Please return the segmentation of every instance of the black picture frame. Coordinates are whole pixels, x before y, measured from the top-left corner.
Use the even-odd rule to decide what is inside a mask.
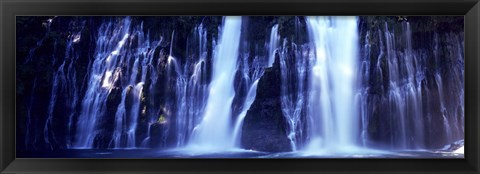
[[[39,0],[0,0],[1,19],[0,24],[1,52],[0,66],[0,173],[146,173],[463,173],[471,174],[480,172],[480,155],[479,112],[480,100],[478,83],[480,79],[479,63],[480,53],[480,4],[478,0],[228,0],[155,0]],[[160,15],[465,15],[465,124],[465,159],[207,159],[49,159],[16,159],[15,154],[15,19],[16,15]]]

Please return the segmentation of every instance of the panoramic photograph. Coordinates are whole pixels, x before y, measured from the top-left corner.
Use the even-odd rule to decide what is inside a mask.
[[[464,16],[16,16],[16,158],[148,158],[171,159],[210,158],[464,158],[465,123],[464,108]]]

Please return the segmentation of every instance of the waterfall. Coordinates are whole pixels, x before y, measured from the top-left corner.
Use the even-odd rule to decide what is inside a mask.
[[[290,145],[293,151],[303,148],[305,137],[305,110],[307,109],[306,98],[307,87],[306,83],[308,79],[309,67],[309,45],[298,45],[294,42],[300,42],[299,39],[305,31],[299,29],[299,26],[302,25],[298,17],[295,17],[295,39],[290,40],[286,38],[283,39],[282,44],[278,51],[280,57],[279,61],[281,72],[281,98],[281,110],[287,122],[286,135],[290,141]]]
[[[357,112],[354,109],[354,85],[356,78],[354,74],[356,68],[357,44],[357,23],[355,17],[307,17],[307,26],[315,54],[313,65],[310,76],[311,80],[310,84],[309,105],[309,122],[308,126],[309,138],[309,149],[312,150],[326,148],[336,150],[344,150],[350,146],[355,145],[354,136],[358,119],[352,116]]]
[[[176,129],[177,141],[176,146],[180,146],[184,144],[188,133],[188,125],[187,123],[189,119],[188,116],[188,107],[194,107],[192,106],[187,106],[186,96],[188,85],[185,69],[181,67],[181,63],[177,59],[172,56],[173,52],[173,48],[175,32],[172,32],[169,57],[168,58],[168,77],[176,77],[175,84],[175,92],[176,94],[174,102],[177,108],[175,113],[176,115]]]
[[[49,104],[47,114],[47,118],[44,127],[43,131],[44,137],[44,141],[49,145],[51,150],[53,150],[51,139],[52,137],[52,141],[56,141],[55,138],[54,131],[51,129],[54,109],[57,102],[57,96],[59,92],[59,88],[62,88],[63,84],[67,83],[66,82],[64,70],[65,62],[65,60],[59,67],[55,73],[53,80],[53,82],[51,92],[51,96]],[[56,59],[55,55],[52,56],[54,60]],[[55,46],[54,51],[56,48]]]
[[[423,121],[421,103],[422,103],[421,86],[421,82],[424,78],[424,73],[422,67],[420,66],[417,54],[414,52],[412,44],[412,33],[411,28],[409,22],[404,22],[406,34],[407,47],[405,52],[406,54],[406,58],[407,74],[408,84],[405,88],[406,92],[405,96],[406,106],[405,110],[407,113],[408,124],[411,125],[411,128],[404,128],[410,131],[408,133],[409,137],[405,140],[409,142],[407,148],[414,149],[418,149],[424,147]]]
[[[132,109],[130,115],[130,120],[129,125],[127,131],[127,146],[128,148],[132,148],[136,147],[136,141],[135,143],[136,138],[135,133],[137,127],[138,111],[140,108],[141,93],[143,88],[144,83],[142,82],[140,82],[134,86],[132,90],[133,96],[134,97],[133,102]]]
[[[234,125],[233,134],[233,141],[235,146],[238,147],[239,147],[241,134],[241,130],[243,123],[243,121],[247,113],[247,112],[254,100],[256,95],[259,79],[259,78],[255,80],[250,87],[247,94],[247,98],[245,100],[242,111],[239,115]]]
[[[177,82],[175,86],[176,92],[176,102],[177,108],[176,115],[177,113],[176,122],[176,133],[177,137],[176,147],[181,147],[186,144],[193,130],[194,126],[198,124],[207,102],[207,94],[208,96],[206,77],[207,69],[206,71],[207,45],[207,32],[203,24],[201,24],[195,28],[194,39],[196,39],[193,43],[192,51],[193,56],[189,58],[182,69],[178,62],[172,57],[169,58],[169,66],[174,66],[169,69],[174,69],[177,77]],[[194,51],[198,48],[198,52]],[[193,67],[193,70],[188,68]],[[187,75],[191,74],[191,76]]]
[[[223,149],[233,147],[233,144],[231,140],[232,130],[230,130],[231,126],[231,106],[235,93],[233,86],[233,82],[237,66],[238,52],[240,40],[241,26],[242,21],[240,17],[225,17],[221,35],[219,42],[215,50],[215,54],[213,58],[213,64],[212,81],[209,86],[209,93],[204,115],[200,124],[195,128],[192,143],[196,146],[208,149]]]
[[[119,43],[126,42],[128,38],[134,38],[138,39],[137,43],[133,43],[133,40],[129,40],[128,49],[135,51],[129,52],[125,52],[126,56],[117,66],[123,66],[127,62],[134,64],[128,67],[131,73],[127,75],[128,69],[125,73],[119,68],[116,69],[116,74],[123,76],[121,88],[122,89],[120,102],[115,113],[115,118],[113,136],[109,146],[116,148],[135,148],[150,137],[137,137],[137,129],[139,120],[139,116],[146,117],[147,123],[147,130],[151,126],[153,116],[148,115],[146,108],[147,103],[145,101],[147,97],[153,97],[153,95],[148,96],[144,93],[146,87],[150,92],[155,86],[158,74],[153,67],[154,55],[154,50],[159,47],[163,40],[151,42],[148,33],[145,35],[143,28],[143,23],[141,23],[139,27],[133,29],[131,37],[125,37]],[[111,82],[103,82],[107,84],[106,86],[109,86]],[[136,48],[131,47],[136,44]],[[146,106],[141,106],[143,102]],[[156,113],[156,111],[152,111],[151,113]]]
[[[289,139],[293,151],[297,150],[299,145],[302,142],[296,137],[301,137],[303,133],[302,122],[301,120],[302,114],[305,109],[305,98],[304,94],[305,90],[305,81],[307,77],[307,58],[305,54],[307,48],[302,46],[299,49],[296,44],[289,42],[285,39],[282,47],[280,51],[281,85],[281,100],[282,112],[286,118],[288,123],[287,136]],[[288,57],[289,53],[289,47],[292,47],[292,51],[294,51],[294,57]]]
[[[268,67],[271,67],[273,65],[275,57],[275,50],[277,49],[279,40],[280,40],[280,36],[278,34],[278,24],[276,24],[272,27],[270,35],[269,49],[269,52]]]
[[[388,26],[385,22],[385,32],[383,33],[385,38],[386,50],[387,52],[385,57],[388,62],[389,71],[388,74],[390,78],[389,89],[388,96],[390,104],[393,105],[392,110],[393,113],[398,116],[399,120],[398,126],[400,130],[392,136],[391,142],[396,144],[400,147],[404,148],[406,147],[406,143],[407,131],[405,126],[406,124],[406,115],[405,111],[406,105],[404,96],[402,96],[403,92],[401,87],[403,82],[400,78],[401,76],[399,68],[399,61],[396,55],[396,50],[394,41],[395,35],[388,30]],[[379,58],[376,64],[381,73],[381,65],[383,60]],[[401,139],[401,142],[396,141]],[[385,55],[385,53],[382,54]]]
[[[53,149],[50,142],[50,137],[53,137],[53,141],[57,141],[54,138],[54,133],[52,129],[50,128],[52,124],[53,114],[54,108],[57,101],[58,88],[64,83],[65,83],[64,73],[63,68],[64,70],[65,61],[58,69],[56,75],[55,74],[54,79],[53,86],[51,92],[51,98],[48,110],[48,115],[44,128],[44,138],[46,143],[49,144],[51,149]],[[52,134],[51,136],[49,135]]]
[[[361,119],[360,126],[359,134],[360,138],[360,143],[362,147],[368,147],[368,141],[369,137],[367,127],[368,129],[369,123],[368,100],[368,88],[361,86],[366,83],[367,83],[370,73],[369,69],[370,65],[370,61],[361,59],[360,65],[357,70],[358,77],[356,84],[357,88],[355,96],[355,107],[358,112],[356,116]],[[362,46],[366,56],[364,57],[369,57],[370,55],[371,46],[369,43],[370,32],[366,32],[364,41],[365,45],[359,45]]]
[[[247,89],[246,97],[243,103],[241,112],[239,113],[234,125],[233,130],[233,140],[235,147],[240,147],[240,139],[242,130],[243,122],[246,116],[247,112],[250,108],[256,97],[258,84],[261,76],[263,75],[265,68],[272,66],[274,62],[276,50],[278,49],[278,44],[280,37],[278,34],[278,24],[275,24],[271,29],[269,42],[265,44],[268,45],[268,58],[266,64],[261,61],[263,57],[255,56],[253,61],[249,64],[249,54],[242,57],[241,63],[243,68],[242,71],[243,77],[247,82]]]
[[[294,154],[339,154],[372,150],[398,150],[403,151],[435,149],[449,143],[464,139],[464,36],[460,29],[442,25],[459,19],[444,18],[433,25],[419,22],[420,17],[376,17],[247,17],[208,17],[160,17],[86,17],[72,18],[68,26],[61,26],[69,17],[41,18],[43,28],[32,37],[18,38],[23,46],[17,51],[23,58],[17,66],[24,66],[26,70],[19,68],[18,89],[20,114],[24,114],[18,126],[27,128],[19,133],[23,136],[17,140],[21,147],[45,150],[66,149],[112,149],[153,148],[215,152],[245,149],[266,153],[292,150]],[[433,17],[425,20],[438,20]]]
[[[30,127],[32,124],[32,110],[33,104],[35,100],[34,93],[35,95],[35,91],[37,84],[37,77],[34,78],[32,89],[30,94],[29,103],[27,106],[27,110],[26,121],[26,127],[30,128]],[[25,140],[25,147],[28,147],[30,144],[30,135],[32,132],[32,130],[31,129],[27,129],[26,131]],[[32,147],[35,148],[35,146]]]
[[[435,80],[438,87],[438,90],[440,102],[440,112],[442,116],[443,124],[443,125],[445,129],[445,134],[448,140],[452,138],[451,132],[448,130],[451,130],[449,120],[447,117],[447,113],[443,94],[444,93],[442,79],[438,73],[436,73],[435,76]]]
[[[449,54],[455,58],[452,60],[456,62],[446,71],[450,71],[450,75],[439,70],[434,73],[434,81],[438,91],[440,113],[443,127],[443,131],[447,142],[456,141],[463,136],[458,134],[464,132],[464,104],[463,75],[464,73],[462,67],[464,66],[463,61],[462,48],[463,50],[463,42],[460,41],[459,36],[452,34],[446,34],[446,40],[454,45],[449,46]],[[439,63],[442,61],[438,51],[441,50],[439,39],[439,35],[435,32],[435,61]],[[446,92],[445,88],[449,88],[450,90],[459,91],[458,93]],[[444,82],[444,79],[448,79],[448,83]]]
[[[95,54],[94,59],[90,68],[87,91],[81,103],[81,111],[77,123],[77,136],[74,143],[74,148],[90,148],[100,146],[99,143],[111,148],[135,148],[139,146],[142,141],[149,137],[137,137],[137,129],[140,116],[151,121],[152,116],[148,115],[146,105],[145,99],[154,95],[147,96],[144,92],[147,89],[153,89],[156,83],[157,72],[154,68],[154,50],[159,47],[163,40],[150,42],[149,34],[145,35],[143,29],[143,23],[135,27],[130,26],[131,22],[130,18],[126,16],[121,22],[111,21],[102,23],[98,31]],[[104,122],[108,120],[112,120],[111,126],[104,126]],[[78,41],[79,37],[74,37],[74,42]]]
[[[130,18],[126,18],[119,26],[114,26],[113,22],[110,22],[101,26],[98,33],[97,48],[95,58],[90,73],[90,78],[88,82],[88,88],[82,102],[82,109],[77,124],[77,138],[74,146],[78,148],[88,148],[93,146],[93,142],[95,137],[98,132],[96,127],[99,116],[105,115],[107,97],[111,90],[112,90],[114,81],[119,78],[119,71],[115,71],[116,65],[120,62],[117,57],[119,56],[125,43],[129,36]],[[112,27],[117,27],[119,28],[111,33],[110,31]]]
[[[118,148],[122,147],[121,143],[122,133],[126,126],[125,121],[126,123],[125,105],[125,101],[127,97],[127,94],[131,89],[133,87],[129,86],[128,89],[123,91],[122,94],[122,100],[119,106],[118,107],[115,117],[115,128],[113,136],[113,143],[114,148]]]
[[[77,80],[77,74],[74,67],[79,57],[75,52],[74,45],[80,40],[82,31],[86,22],[80,20],[80,31],[73,31],[71,35],[68,38],[65,49],[65,57],[54,73],[50,99],[47,112],[47,118],[45,122],[43,130],[44,140],[51,149],[53,149],[52,145],[58,142],[55,130],[53,128],[54,122],[61,120],[55,118],[55,110],[60,106],[66,106],[65,110],[69,112],[67,117],[68,123],[67,127],[68,129],[66,135],[67,147],[71,146],[71,141],[72,137],[70,128],[73,123],[73,119],[75,112],[75,108],[78,103],[79,87],[76,86]],[[53,60],[52,65],[55,65],[61,58],[53,54],[51,55]],[[48,26],[52,22],[53,18],[48,20]],[[79,25],[74,22],[72,22],[68,25]],[[53,53],[57,51],[57,47],[55,45]]]
[[[379,32],[381,40],[381,47],[386,50],[386,52],[382,52],[376,64],[379,72],[382,72],[382,63],[387,62],[388,67],[387,71],[389,80],[387,91],[387,99],[392,116],[395,116],[398,121],[391,124],[394,130],[392,134],[390,143],[400,149],[411,148],[419,148],[423,147],[423,122],[421,106],[421,81],[424,78],[423,71],[418,63],[417,56],[413,51],[411,40],[411,32],[408,22],[403,22],[403,35],[399,36],[395,36],[395,33],[391,31],[386,23],[384,23],[384,32]],[[404,49],[401,54],[399,52],[394,39],[404,36]]]

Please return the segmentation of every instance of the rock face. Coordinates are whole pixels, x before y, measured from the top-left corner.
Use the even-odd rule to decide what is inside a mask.
[[[436,149],[450,143],[464,138],[463,123],[463,74],[464,63],[463,54],[463,28],[457,28],[463,24],[463,18],[441,17],[409,17],[405,18],[385,17],[359,17],[359,29],[361,61],[367,66],[362,67],[362,72],[361,84],[363,89],[367,91],[364,110],[368,115],[366,127],[367,145],[371,145],[396,148],[403,143],[406,148],[429,148]],[[406,127],[403,131],[408,135],[413,135],[407,140],[400,140],[402,128],[397,125],[402,121],[401,112],[405,112],[403,117]],[[399,90],[405,102],[396,102],[392,94]],[[411,64],[409,73],[406,66],[409,55],[415,62]],[[409,92],[417,95],[417,99],[409,97]],[[396,90],[392,85],[392,81],[398,85]],[[410,86],[414,86],[412,91],[406,91]],[[400,63],[388,63],[396,59]],[[405,103],[405,107],[398,107]],[[410,38],[407,34],[410,29]],[[412,43],[407,43],[409,38]],[[417,106],[417,110],[413,109]]]
[[[406,148],[438,148],[464,138],[463,77],[464,71],[463,34],[463,17],[409,17],[365,16],[358,19],[359,36],[359,84],[364,96],[362,108],[365,120],[356,137],[364,137],[366,146],[396,147],[399,142],[404,143]],[[47,150],[73,148],[78,137],[77,123],[82,112],[82,102],[89,87],[90,70],[96,55],[98,32],[101,25],[110,21],[114,23],[121,21],[124,17],[17,17],[17,33],[29,33],[17,35],[16,101],[17,121],[17,150]],[[192,76],[196,59],[201,55],[207,58],[200,66],[205,66],[201,83],[210,84],[212,71],[212,57],[218,36],[218,28],[222,21],[222,17],[207,17],[191,16],[159,18],[158,17],[132,17],[131,30],[143,31],[149,40],[164,40],[156,47],[150,47],[138,54],[140,62],[151,55],[152,61],[145,70],[137,75],[136,84],[143,74],[146,78],[142,93],[138,119],[130,120],[134,96],[128,92],[125,101],[126,123],[137,122],[135,146],[158,148],[177,147],[178,134],[176,130],[178,114],[177,91],[176,87],[179,77],[173,68],[169,66],[169,56],[175,57],[186,75]],[[282,81],[293,90],[299,82],[297,71],[283,71],[297,67],[296,61],[307,57],[294,57],[295,48],[286,48],[281,60],[277,54],[273,67],[266,69],[258,84],[256,97],[246,115],[242,129],[241,148],[272,152],[292,151],[290,141],[287,137],[288,123],[283,113],[281,99],[282,73],[292,81]],[[243,109],[249,79],[243,74],[253,74],[252,62],[270,54],[266,52],[269,28],[274,24],[279,24],[278,32],[281,38],[300,46],[310,42],[304,17],[249,17],[249,21],[243,23],[241,49],[248,71],[244,71],[239,68],[235,77],[235,95],[232,108],[232,121]],[[122,100],[122,90],[133,88],[129,84],[134,62],[118,64],[123,76],[108,94],[101,113],[97,115],[95,138],[93,148],[112,148],[112,138],[116,113]],[[294,96],[308,96],[309,75],[303,79],[305,89],[287,93]],[[127,41],[133,51],[141,45],[140,35],[134,34]],[[196,27],[201,23],[205,28],[205,44],[195,37]],[[393,80],[399,93],[408,94],[411,85],[416,98],[403,95],[406,100],[396,100]],[[297,148],[309,138],[307,134],[296,134]],[[302,120],[297,132],[306,132],[306,114],[302,114]],[[407,55],[414,57],[409,68],[404,67]],[[418,109],[402,109],[416,106],[409,101],[416,101]],[[423,135],[411,138],[401,135],[406,134]],[[398,126],[401,121],[410,126],[405,128]],[[122,131],[122,139],[127,139],[127,132]],[[400,111],[404,111],[404,120],[400,120]],[[204,44],[205,54],[199,47],[200,43]],[[309,72],[310,60],[304,65]],[[283,58],[285,53],[291,54],[289,59]],[[126,141],[121,141],[121,147],[126,147]],[[303,105],[302,112],[306,112],[307,104]],[[139,65],[136,71],[142,71]],[[158,121],[162,116],[164,121]],[[393,139],[403,139],[398,142]]]
[[[161,135],[163,131],[164,130],[166,125],[158,122],[151,125],[149,134],[152,135]],[[151,137],[150,138],[150,147],[153,148],[159,148],[163,146],[161,145],[166,143],[162,142],[165,140],[161,137],[163,136],[153,136]]]
[[[278,53],[273,66],[265,70],[264,74],[259,81],[256,98],[248,111],[243,124],[242,131],[241,144],[242,148],[255,150],[259,151],[276,152],[291,151],[292,148],[289,140],[286,135],[286,129],[287,123],[281,109],[281,101],[280,97],[281,91],[281,74]]]
[[[118,104],[121,102],[121,95],[122,90],[121,87],[116,87],[111,90],[111,91],[108,96],[106,107],[107,109],[105,114],[99,119],[99,123],[97,124],[101,125],[101,127],[98,132],[95,136],[93,144],[94,149],[95,148],[102,148],[100,149],[109,148],[113,148],[112,144],[110,144],[114,130],[114,124],[110,124],[110,123],[115,121],[115,112],[116,114]]]
[[[17,33],[29,33],[18,35],[17,40],[17,83],[17,112],[19,116],[17,122],[17,130],[19,137],[17,142],[19,150],[48,150],[69,148],[73,147],[78,137],[77,125],[82,108],[82,103],[89,85],[86,81],[90,78],[92,65],[96,55],[98,32],[102,24],[110,22],[117,23],[122,21],[124,17],[19,17],[16,24]],[[208,32],[206,50],[207,63],[212,55],[212,41],[215,37],[222,18],[193,16],[189,17],[165,17],[160,19],[156,17],[131,17],[131,30],[140,25],[145,28],[145,38],[149,38],[153,41],[165,36],[160,46],[148,48],[143,54],[138,55],[141,63],[145,55],[153,53],[153,59],[146,73],[145,77],[153,77],[145,79],[145,86],[154,85],[150,88],[143,88],[144,99],[141,103],[137,123],[135,146],[141,146],[152,131],[157,136],[151,135],[154,143],[147,147],[165,147],[165,141],[156,140],[157,137],[165,138],[167,130],[175,127],[152,125],[151,128],[156,130],[147,131],[152,120],[157,120],[159,116],[163,114],[170,120],[174,120],[174,116],[166,114],[161,109],[176,95],[167,87],[176,81],[168,81],[167,57],[171,55],[178,58],[179,62],[185,62],[192,57],[197,57],[198,49],[186,45],[199,45],[195,39],[188,39],[198,24],[203,23]],[[117,64],[122,76],[113,89],[108,93],[101,113],[97,115],[96,132],[92,133],[93,139],[92,148],[113,148],[112,137],[115,127],[115,115],[122,98],[122,93],[130,79],[133,62]],[[139,48],[139,34],[133,34],[127,41],[131,48]],[[131,95],[127,95],[125,108],[127,113],[131,113],[133,100]],[[121,135],[120,147],[125,147],[127,134],[125,130]],[[154,80],[152,72],[156,72],[159,76]],[[127,114],[125,122],[133,122]],[[146,72],[137,74],[137,79]],[[174,137],[175,132],[170,130],[170,134]],[[173,36],[174,46],[170,42]],[[170,54],[170,45],[174,48]],[[159,32],[147,32],[147,29],[153,31]],[[175,104],[169,108],[175,109]],[[174,30],[176,35],[171,35]],[[170,121],[172,125],[176,122]]]

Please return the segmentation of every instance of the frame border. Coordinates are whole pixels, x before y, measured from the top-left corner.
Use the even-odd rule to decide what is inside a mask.
[[[479,64],[480,52],[480,5],[479,0],[363,0],[240,0],[206,0],[202,1],[190,0],[101,0],[97,1],[93,0],[0,0],[1,19],[0,24],[0,155],[0,173],[84,173],[88,172],[97,173],[123,173],[127,172],[138,173],[298,173],[440,173],[464,173],[471,174],[480,172],[480,156],[479,111],[478,107],[480,98],[478,84],[480,80]],[[156,15],[465,15],[465,21],[465,93],[465,120],[465,135],[466,150],[465,159],[16,159],[15,152],[15,19],[17,15]]]

